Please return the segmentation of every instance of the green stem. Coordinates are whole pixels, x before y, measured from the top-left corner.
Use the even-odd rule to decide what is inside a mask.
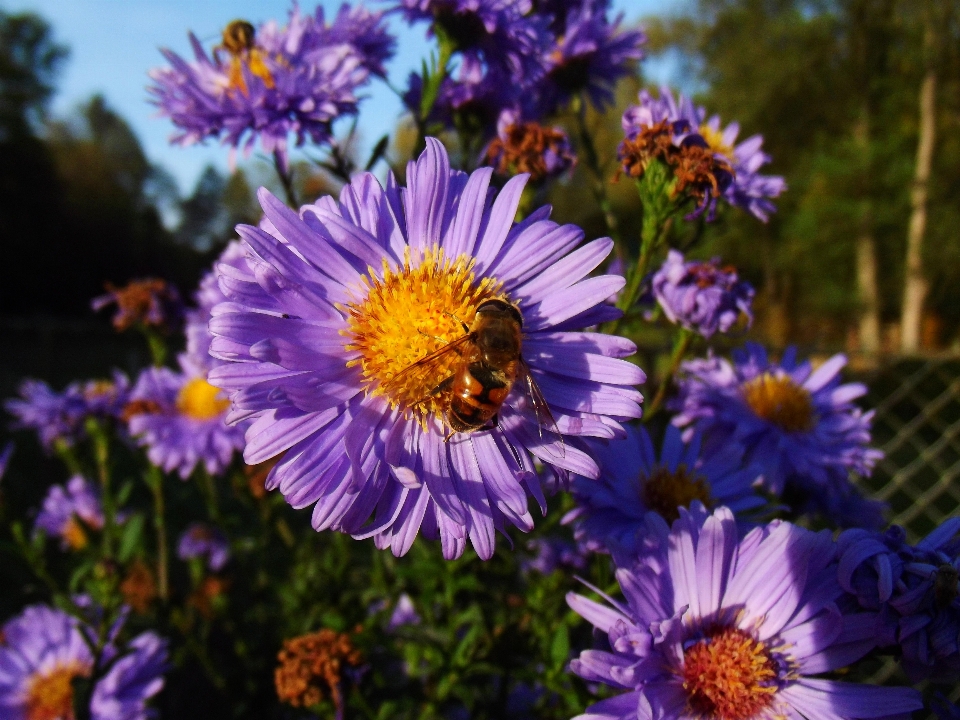
[[[414,148],[414,156],[425,150],[428,118],[438,99],[442,84],[447,75],[449,63],[456,48],[453,41],[439,24],[434,22],[432,29],[438,42],[438,57],[430,72],[424,72],[422,83],[422,93],[419,111],[419,115],[416,119],[418,134],[417,142]],[[426,70],[426,61],[423,68]]]
[[[163,485],[163,475],[159,469],[151,466],[146,476],[146,481],[153,495],[154,523],[157,545],[156,569],[158,588],[158,595],[164,603],[169,599],[169,566],[167,536],[165,518],[165,501]]]
[[[607,178],[599,159],[599,155],[586,121],[586,105],[581,98],[577,97],[574,102],[578,125],[579,139],[583,151],[582,155],[588,168],[594,176],[593,193],[596,201],[602,212],[609,236],[614,240],[618,253],[622,253],[622,240],[618,221],[611,204],[607,191]]]
[[[199,471],[200,473],[200,484],[210,518],[214,523],[219,523],[220,517],[215,479],[201,464]]]
[[[275,169],[285,193],[288,206],[296,210],[299,208],[293,184],[292,176],[288,164],[288,160],[286,161],[281,157],[278,151],[274,151],[273,156]]]
[[[681,327],[672,352],[670,365],[667,373],[662,380],[655,396],[649,407],[644,410],[643,421],[648,422],[656,415],[661,408],[674,378],[693,341],[694,332]]]
[[[672,215],[662,219],[654,212],[648,212],[645,207],[641,235],[641,246],[640,257],[628,275],[626,284],[617,303],[617,307],[624,312],[624,316],[607,324],[604,330],[609,333],[616,334],[623,323],[627,312],[634,307],[640,297],[644,280],[649,272],[650,266],[656,251],[668,233],[672,224]]]
[[[159,332],[150,326],[143,326],[143,332],[147,340],[152,362],[155,367],[162,367],[165,363],[167,355],[167,348],[165,340]]]
[[[116,523],[116,509],[111,484],[111,475],[109,457],[109,437],[100,425],[94,419],[88,419],[87,424],[87,431],[92,439],[98,478],[101,490],[101,501],[103,509],[104,521],[102,536],[102,553],[105,560],[113,560],[113,545]]]

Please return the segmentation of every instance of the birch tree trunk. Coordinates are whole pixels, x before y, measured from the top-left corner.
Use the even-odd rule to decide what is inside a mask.
[[[926,57],[926,71],[921,85],[919,99],[919,136],[915,174],[911,194],[911,215],[908,228],[904,292],[901,311],[901,353],[914,353],[918,352],[923,306],[929,288],[923,269],[923,242],[927,219],[928,184],[931,172],[936,125],[936,97],[937,77],[934,56],[936,26],[932,7],[926,13],[924,40],[924,49]]]
[[[860,349],[866,355],[875,357],[879,354],[881,342],[880,332],[880,305],[876,243],[873,231],[873,210],[869,190],[863,200],[860,222],[860,230],[856,243],[856,269],[858,290],[860,303],[859,336]],[[869,156],[871,152],[870,135],[869,103],[864,103],[863,116],[856,126],[854,132],[854,138],[861,151]],[[869,176],[871,162],[866,163]]]

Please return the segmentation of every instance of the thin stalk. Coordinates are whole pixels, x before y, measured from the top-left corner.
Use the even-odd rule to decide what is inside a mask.
[[[432,73],[424,72],[421,101],[416,122],[418,130],[417,142],[414,148],[414,155],[419,154],[426,146],[426,135],[428,118],[436,103],[444,80],[448,71],[448,66],[455,48],[454,43],[439,24],[434,23],[432,28],[438,43],[438,57],[435,65],[432,69]],[[424,60],[424,70],[426,70],[426,64]]]
[[[607,191],[607,178],[599,159],[599,155],[586,122],[586,105],[579,96],[575,101],[579,137],[586,165],[594,177],[593,193],[596,201],[602,212],[608,233],[615,243],[618,254],[623,255],[622,240],[618,219],[613,211]]]
[[[103,508],[104,522],[102,534],[102,552],[104,559],[109,560],[113,558],[113,548],[114,532],[116,525],[116,509],[112,493],[110,464],[109,459],[109,438],[100,425],[93,419],[87,421],[87,430],[93,442],[94,457],[101,494],[101,503]]]
[[[163,485],[163,476],[159,468],[151,467],[146,477],[146,481],[153,496],[153,505],[154,515],[153,519],[156,536],[157,546],[156,572],[158,585],[158,594],[161,600],[165,602],[169,599],[169,561],[165,513],[165,501]]]
[[[201,464],[200,471],[200,485],[206,503],[209,516],[212,521],[219,523],[220,517],[215,479]]]
[[[650,406],[646,408],[643,417],[643,422],[649,422],[658,412],[661,408],[674,378],[693,341],[694,333],[687,329],[681,328],[676,340],[671,357],[671,362],[667,373],[664,377]]]
[[[290,171],[289,162],[281,156],[280,152],[275,150],[273,154],[274,164],[277,174],[285,193],[288,206],[296,210],[299,208],[293,184],[292,175]]]
[[[643,282],[647,275],[656,250],[672,225],[672,217],[667,217],[662,223],[655,214],[645,211],[642,227],[640,257],[628,275],[626,284],[617,303],[617,307],[624,312],[624,316],[610,323],[604,328],[605,332],[617,333],[623,323],[627,313],[639,300],[642,290]]]

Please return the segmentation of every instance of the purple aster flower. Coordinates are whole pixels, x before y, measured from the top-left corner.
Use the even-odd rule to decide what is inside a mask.
[[[743,313],[749,326],[752,322],[751,306],[755,290],[747,283],[739,280],[735,269],[730,267],[720,268],[718,257],[710,261],[685,261],[683,255],[675,250],[670,250],[664,263],[651,279],[652,292],[667,318],[672,322],[708,338],[718,331],[724,333],[732,328]]]
[[[619,557],[635,553],[642,547],[647,526],[643,518],[653,511],[670,523],[677,518],[681,510],[696,501],[712,506],[726,505],[743,522],[742,514],[761,507],[766,501],[754,490],[761,474],[757,466],[744,466],[741,457],[725,452],[701,452],[700,436],[694,435],[686,445],[678,429],[668,425],[659,459],[646,428],[627,426],[627,438],[604,441],[588,441],[601,469],[599,480],[581,477],[574,478],[572,489],[578,506],[564,517],[563,523],[575,522],[575,537],[591,551],[608,551]]]
[[[545,506],[533,457],[565,478],[571,472],[594,478],[599,470],[588,456],[556,435],[612,437],[623,431],[617,421],[639,416],[641,395],[631,386],[644,380],[641,370],[622,359],[636,348],[624,338],[574,331],[620,314],[604,301],[624,285],[622,277],[587,277],[611,251],[612,241],[602,238],[579,248],[582,230],[549,222],[547,207],[534,212],[519,224],[513,221],[527,177],[512,178],[495,198],[489,185],[493,169],[484,167],[469,175],[451,170],[444,146],[430,137],[422,157],[408,165],[406,190],[390,176],[385,190],[369,172],[358,176],[335,198],[325,197],[295,213],[263,189],[259,193],[266,217],[260,228],[239,225],[249,265],[243,272],[221,264],[220,284],[230,301],[213,308],[211,354],[232,363],[211,370],[210,381],[230,392],[232,421],[250,419],[244,460],[253,465],[285,452],[266,480],[269,489],[279,488],[293,507],[313,506],[313,528],[339,530],[404,555],[420,530],[430,539],[440,538],[446,559],[460,556],[468,538],[481,558],[493,555],[495,531],[514,525],[527,532],[534,525],[525,498],[528,492]],[[454,378],[485,397],[486,420],[464,421],[465,405],[454,413]],[[497,367],[521,348],[514,334],[522,332],[522,366],[538,384],[557,426],[520,375],[515,383]],[[503,355],[496,360],[476,329],[495,315]],[[440,352],[456,341],[459,352]]]
[[[908,688],[861,686],[815,677],[850,665],[873,647],[871,614],[844,610],[843,592],[836,581],[835,547],[828,532],[816,533],[779,521],[754,529],[741,541],[733,514],[723,507],[710,514],[698,504],[681,512],[671,531],[656,514],[647,515],[650,543],[631,568],[616,571],[625,602],[606,598],[612,607],[571,593],[567,603],[608,637],[607,649],[586,651],[570,664],[572,671],[589,682],[598,682],[626,691],[591,706],[581,718],[664,720],[771,720],[778,717],[844,720],[887,717],[909,718],[910,712],[923,706],[919,692]]]
[[[233,240],[225,248],[210,271],[204,274],[194,295],[195,308],[188,310],[185,315],[185,330],[187,345],[186,352],[194,364],[209,368],[220,362],[208,354],[212,337],[208,328],[212,308],[219,303],[225,301],[226,297],[220,289],[217,278],[216,266],[222,262],[239,268],[244,262],[244,252],[239,242]]]
[[[426,20],[433,23],[433,28],[441,30],[463,56],[498,71],[518,82],[531,82],[541,77],[546,69],[542,53],[550,38],[544,19],[530,14],[531,0],[399,0],[398,5],[408,22]]]
[[[379,72],[391,47],[377,13],[375,21],[366,11],[341,10],[331,28],[325,25],[322,11],[315,17],[301,14],[296,7],[291,11],[288,25],[282,28],[272,21],[255,30],[251,24],[236,20],[225,29],[223,43],[209,57],[195,36],[189,35],[196,60],[192,64],[169,50],[162,51],[171,66],[150,72],[154,85],[149,88],[161,113],[170,117],[179,130],[172,142],[188,145],[212,137],[222,138],[223,144],[250,149],[259,136],[262,147],[286,163],[287,137],[295,133],[298,146],[308,138],[318,146],[330,142],[334,119],[357,113],[357,88],[367,82],[371,71]]]
[[[28,429],[36,431],[44,448],[50,450],[58,440],[71,445],[84,436],[83,421],[86,414],[87,405],[77,384],[70,385],[61,393],[56,392],[42,380],[26,379],[19,386],[20,397],[7,400],[4,404],[5,409],[16,418],[14,429]]]
[[[714,115],[708,119],[706,108],[696,107],[681,95],[680,104],[692,125],[706,141],[711,149],[731,164],[733,171],[733,181],[726,187],[723,197],[731,205],[742,208],[764,222],[768,220],[769,214],[777,210],[770,199],[777,197],[787,188],[783,177],[759,174],[759,169],[771,161],[771,157],[761,150],[763,139],[761,135],[754,135],[739,143],[735,142],[739,133],[739,124],[734,122],[723,128],[719,116]]]
[[[90,380],[79,384],[79,393],[86,403],[85,414],[100,419],[117,419],[121,418],[129,401],[130,387],[130,380],[125,374],[118,370],[114,370],[112,378],[108,380]]]
[[[525,123],[517,110],[505,110],[501,114],[497,124],[497,137],[493,139],[484,152],[485,162],[495,168],[498,174],[509,177],[521,173],[528,173],[532,182],[536,183],[561,176],[574,166],[576,159],[568,135],[561,127],[547,127],[531,121]]]
[[[548,51],[546,76],[536,87],[539,94],[540,113],[550,116],[564,107],[572,97],[582,92],[600,109],[613,102],[613,89],[620,78],[636,73],[637,63],[643,58],[646,35],[640,30],[621,30],[622,14],[611,24],[607,19],[605,9],[586,6],[568,10],[562,33],[557,33],[557,41]]]
[[[177,471],[182,479],[187,479],[200,462],[212,476],[222,472],[231,462],[234,452],[243,448],[243,432],[241,428],[229,426],[224,422],[229,403],[219,390],[207,382],[205,368],[182,355],[180,361],[182,373],[163,367],[151,367],[142,372],[132,392],[127,411],[129,433],[148,449],[148,457],[153,464],[167,472]]]
[[[588,551],[581,545],[559,537],[533,538],[526,543],[526,550],[532,553],[532,557],[521,558],[521,571],[526,574],[533,570],[545,575],[550,574],[561,568],[577,571],[581,571],[586,567]]]
[[[861,383],[841,384],[840,372],[847,360],[842,354],[834,355],[815,370],[809,362],[797,362],[795,348],[788,348],[780,363],[771,362],[762,346],[750,342],[742,350],[734,352],[734,363],[714,357],[686,362],[681,367],[678,398],[671,404],[677,412],[672,423],[685,428],[687,437],[701,430],[708,448],[733,448],[762,469],[765,487],[779,496],[787,490],[791,504],[798,510],[820,512],[845,526],[876,527],[882,520],[881,504],[863,499],[849,479],[850,472],[868,475],[883,453],[869,446],[873,411],[865,413],[851,401],[867,392]]]
[[[393,612],[390,618],[386,629],[391,632],[403,626],[411,625],[415,626],[420,624],[422,620],[420,616],[416,611],[411,598],[407,593],[402,593],[399,597]]]
[[[396,39],[387,31],[382,12],[373,12],[362,6],[352,7],[344,1],[329,27],[325,23],[323,6],[317,6],[315,20],[316,26],[326,28],[322,37],[324,45],[346,45],[358,53],[364,66],[372,73],[381,77],[386,77],[385,63],[394,56],[396,49]]]
[[[214,572],[221,570],[227,562],[230,556],[229,543],[225,535],[217,528],[201,523],[193,523],[184,531],[179,540],[178,547],[178,557],[185,561],[194,558],[204,558],[209,569]]]
[[[72,680],[79,677],[90,677],[94,672],[94,658],[84,636],[95,637],[95,631],[62,611],[42,605],[32,605],[2,626],[4,641],[0,646],[0,707],[8,720],[32,720],[74,717]],[[162,689],[167,668],[167,642],[151,632],[143,632],[128,643],[122,656],[115,660],[117,649],[112,647],[101,662],[113,662],[93,688],[90,706],[91,720],[146,720],[154,715],[147,706],[148,701]]]
[[[884,648],[899,647],[904,668],[912,679],[930,678],[954,682],[960,675],[960,539],[960,518],[949,519],[914,546],[908,545],[903,527],[892,526],[882,534],[855,529],[845,531],[837,538],[840,557],[838,577],[841,586],[856,597],[861,607],[879,612],[876,630],[879,645]]]
[[[73,476],[66,485],[54,485],[50,487],[35,522],[35,530],[43,530],[47,535],[60,537],[62,547],[77,550],[84,548],[88,544],[87,529],[99,530],[103,527],[104,519],[99,494],[93,485],[80,476]]]

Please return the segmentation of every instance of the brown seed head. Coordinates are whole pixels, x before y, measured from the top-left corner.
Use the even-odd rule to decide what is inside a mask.
[[[497,137],[490,144],[487,151],[487,162],[494,167],[497,173],[503,175],[511,175],[529,173],[533,182],[544,179],[551,170],[547,165],[545,154],[550,151],[568,165],[572,164],[575,159],[568,146],[566,135],[560,130],[545,127],[536,122],[508,125],[504,137]]]
[[[335,706],[340,707],[342,700],[340,686],[344,665],[357,666],[362,660],[362,654],[353,647],[349,634],[336,632],[329,629],[323,629],[317,632],[284,641],[283,648],[278,655],[279,665],[275,671],[275,686],[280,700],[295,707],[310,707],[316,705],[328,694]]]
[[[109,282],[104,285],[108,294],[96,299],[93,308],[98,309],[114,303],[118,309],[111,322],[118,331],[123,331],[136,324],[165,328],[173,318],[173,309],[179,301],[179,297],[175,289],[164,280],[155,278],[132,281],[124,287],[118,287]]]
[[[677,181],[673,191],[674,197],[685,193],[699,204],[711,193],[716,198],[720,193],[718,174],[723,172],[733,173],[727,161],[718,156],[709,148],[693,145],[681,147],[673,159],[674,171]]]
[[[669,164],[673,164],[673,157],[677,154],[677,149],[672,140],[672,131],[669,122],[665,120],[651,126],[643,127],[636,137],[624,139],[619,146],[618,155],[625,173],[631,177],[636,178],[641,178],[647,167],[652,160],[659,159]]]
[[[126,604],[130,606],[133,611],[141,614],[146,612],[157,595],[157,588],[152,573],[147,565],[142,560],[135,560],[131,565],[124,579],[120,585],[120,590]]]

